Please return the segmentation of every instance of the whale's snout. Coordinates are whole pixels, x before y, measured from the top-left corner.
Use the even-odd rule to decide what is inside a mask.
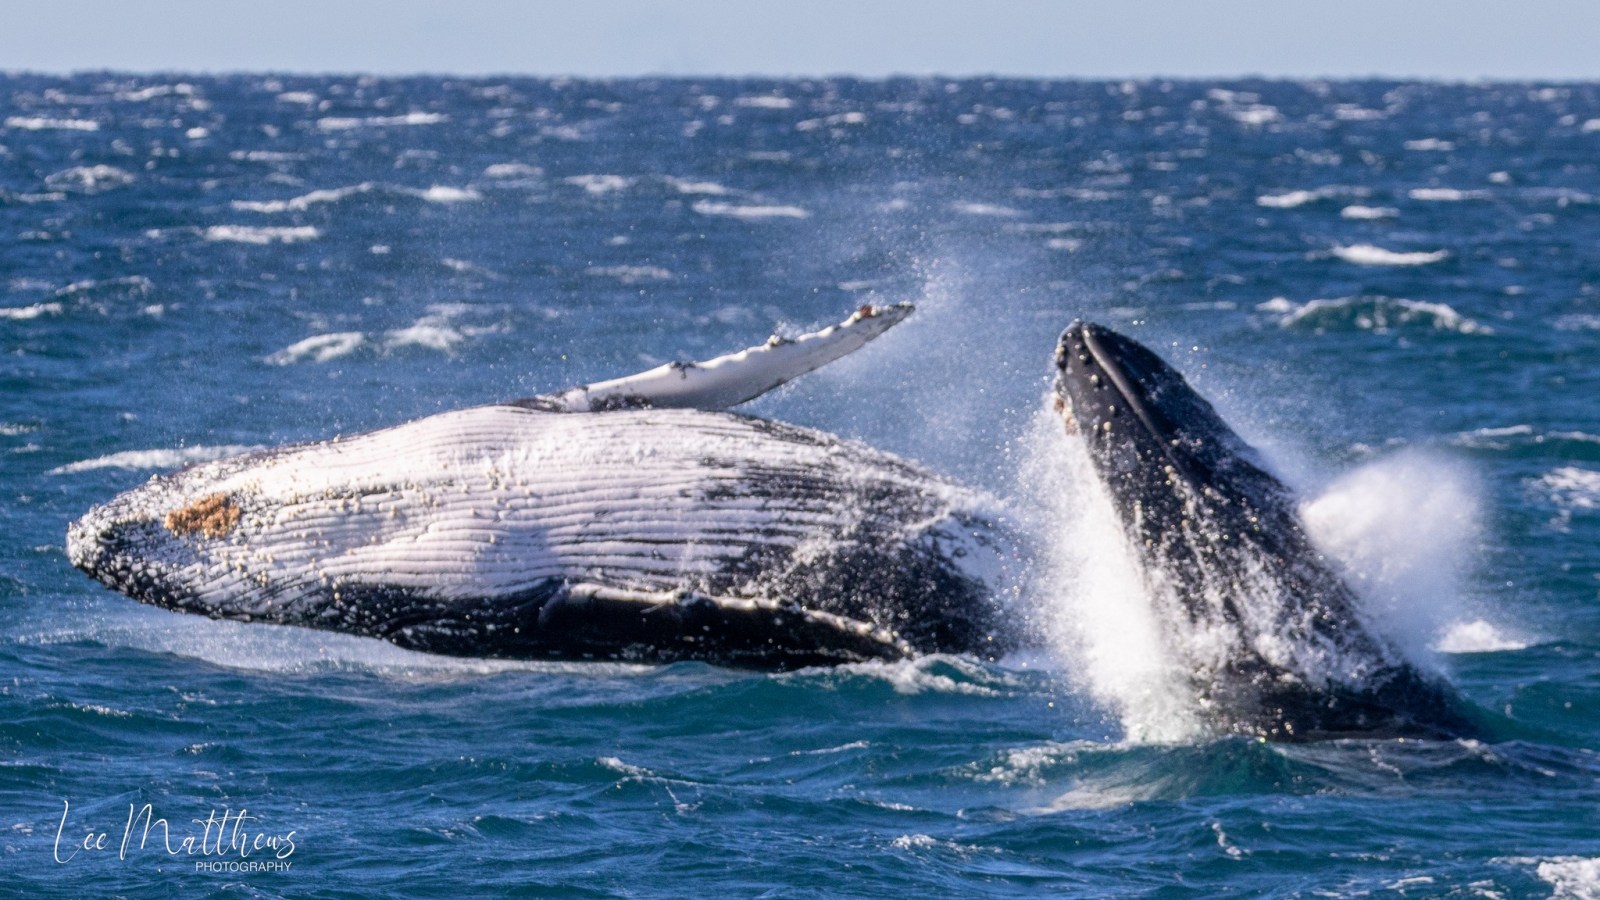
[[[198,560],[195,543],[184,531],[200,532],[204,525],[181,518],[174,520],[174,514],[194,505],[178,503],[160,483],[155,481],[95,507],[67,527],[66,554],[72,565],[109,587],[141,601],[170,608],[183,607],[194,592],[185,579],[185,572]]]

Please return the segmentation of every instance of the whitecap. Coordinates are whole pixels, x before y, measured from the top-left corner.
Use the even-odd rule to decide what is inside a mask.
[[[1237,121],[1244,125],[1258,127],[1280,121],[1283,117],[1280,111],[1273,106],[1262,104],[1253,104],[1241,108],[1229,110],[1229,115]]]
[[[1257,205],[1265,207],[1286,209],[1297,207],[1323,199],[1330,195],[1325,190],[1293,190],[1277,194],[1261,195],[1256,198]]]
[[[1370,121],[1384,118],[1388,116],[1388,111],[1368,108],[1353,104],[1337,104],[1333,111],[1336,118],[1342,121]]]
[[[303,91],[290,91],[277,94],[275,99],[280,102],[304,105],[313,105],[319,102],[319,98],[314,93]]]
[[[1426,138],[1424,139],[1412,140],[1404,142],[1404,148],[1411,151],[1434,152],[1447,152],[1455,149],[1455,144],[1451,141],[1435,138]]]
[[[1298,304],[1281,296],[1257,305],[1257,310],[1277,315],[1280,327],[1308,327],[1321,331],[1351,328],[1383,334],[1393,329],[1412,326],[1431,326],[1434,330],[1451,331],[1462,334],[1493,334],[1492,329],[1461,314],[1446,304],[1387,297],[1359,296],[1333,299],[1316,299]]]
[[[490,164],[483,171],[484,177],[498,179],[506,179],[543,176],[544,170],[540,167],[518,162]]]
[[[132,173],[114,166],[101,164],[92,166],[77,166],[53,173],[45,178],[45,184],[53,190],[75,191],[88,194],[98,193],[131,184],[136,178]]]
[[[732,193],[730,189],[720,184],[710,181],[697,181],[669,176],[665,176],[664,180],[681,194],[691,194],[720,196]]]
[[[1359,265],[1374,266],[1416,266],[1439,262],[1449,257],[1448,250],[1406,252],[1390,250],[1370,244],[1356,244],[1345,246],[1335,246],[1331,252],[1340,259]]]
[[[795,676],[803,678],[818,677],[833,679],[840,675],[863,676],[885,682],[898,694],[915,695],[927,693],[992,697],[1001,695],[1004,689],[1016,687],[1015,678],[1003,672],[998,672],[961,657],[934,655],[890,662],[877,661],[840,665],[833,672],[799,673]]]
[[[794,102],[791,98],[773,95],[754,95],[752,96],[741,96],[734,99],[734,105],[739,107],[776,110],[790,109],[794,106]]]
[[[1396,218],[1400,212],[1394,207],[1377,207],[1354,204],[1343,208],[1340,214],[1342,218],[1354,220],[1378,220]]]
[[[0,319],[17,320],[27,320],[36,318],[46,315],[60,315],[64,309],[60,302],[46,302],[23,307],[0,308]]]
[[[654,773],[645,768],[623,762],[619,757],[596,757],[595,763],[605,769],[635,778],[654,777]]]
[[[1046,241],[1046,245],[1047,249],[1069,252],[1075,252],[1083,247],[1084,241],[1079,238],[1059,238],[1051,238]]]
[[[7,118],[4,123],[6,127],[27,130],[41,130],[98,131],[100,126],[97,120],[61,118],[12,116]]]
[[[1511,445],[1503,439],[1530,437],[1535,433],[1533,428],[1525,423],[1510,426],[1484,427],[1455,435],[1451,442],[1459,446],[1490,449],[1504,449]]]
[[[13,437],[31,433],[38,430],[38,426],[31,424],[4,422],[0,422],[0,436]]]
[[[230,203],[233,209],[272,214],[293,211],[304,211],[317,204],[337,202],[351,196],[368,192],[374,190],[376,186],[373,182],[365,182],[355,185],[338,188],[314,190],[302,195],[286,200],[258,201],[237,200]]]
[[[229,158],[236,161],[271,162],[282,162],[297,161],[305,158],[304,154],[280,151],[258,150],[237,150],[229,152]]]
[[[601,195],[627,189],[635,183],[635,179],[615,174],[584,174],[564,178],[563,182],[581,187],[586,191],[592,194]]]
[[[324,117],[317,120],[317,127],[322,130],[329,131],[349,130],[365,127],[405,126],[438,124],[448,121],[448,116],[438,113],[412,112],[402,115],[358,118],[354,117]]]
[[[387,332],[384,339],[385,346],[392,349],[409,346],[416,346],[450,353],[466,338],[462,332],[431,317],[405,328],[392,330]]]
[[[130,451],[124,451],[60,466],[48,471],[48,475],[63,475],[109,468],[129,470],[158,469],[167,469],[234,456],[262,449],[258,446],[234,445],[219,445]]]
[[[618,265],[616,266],[594,266],[584,270],[590,275],[615,278],[626,284],[634,284],[649,281],[664,281],[674,278],[672,271],[656,266],[640,265],[634,266]]]
[[[1559,317],[1552,323],[1557,330],[1569,331],[1586,330],[1600,330],[1600,314],[1567,314]]]
[[[293,243],[313,240],[321,236],[320,230],[313,226],[256,227],[238,225],[209,226],[204,233],[205,240],[215,242],[233,242],[263,245],[274,243]]]
[[[809,217],[809,212],[801,207],[790,205],[744,205],[707,201],[696,201],[691,208],[696,212],[703,215],[731,217],[746,220],[766,220],[778,218],[792,218],[801,219]]]
[[[347,355],[366,343],[365,336],[359,332],[341,332],[313,336],[302,340],[265,357],[266,362],[276,365],[287,365],[305,360],[321,363]]]
[[[1417,201],[1434,202],[1455,202],[1486,197],[1488,193],[1481,191],[1471,191],[1452,188],[1415,188],[1408,192],[1409,198]]]
[[[1576,466],[1564,466],[1546,473],[1533,481],[1533,486],[1547,497],[1548,501],[1557,507],[1564,520],[1570,519],[1573,514],[1600,511],[1600,471]]]
[[[1594,118],[1584,121],[1581,127],[1581,131],[1585,133],[1600,131],[1600,118]]]
[[[117,100],[129,102],[145,102],[152,99],[175,95],[191,97],[196,95],[196,89],[188,83],[178,83],[176,84],[164,84],[154,85],[139,89],[119,92],[115,96]]]
[[[820,118],[803,120],[795,124],[795,129],[799,131],[809,131],[827,127],[835,127],[843,125],[858,125],[867,123],[867,118],[865,114],[860,112],[848,112]]]
[[[1471,621],[1451,623],[1433,648],[1439,652],[1453,654],[1498,652],[1523,650],[1529,645],[1527,641],[1510,636],[1485,620],[1477,619]]]
[[[439,185],[434,185],[415,194],[427,202],[446,204],[482,200],[482,195],[477,191],[471,188],[461,188]]]
[[[146,294],[154,288],[154,283],[147,277],[140,275],[134,275],[107,279],[86,279],[70,283],[54,291],[52,297],[73,297],[113,288],[125,288],[134,294]]]
[[[1537,876],[1553,888],[1552,900],[1597,900],[1600,896],[1600,858],[1585,858],[1572,856],[1550,858],[1539,860],[1536,869]]]
[[[958,201],[950,204],[950,208],[960,213],[967,215],[1006,218],[1014,218],[1024,216],[1023,211],[1003,205],[979,202]]]

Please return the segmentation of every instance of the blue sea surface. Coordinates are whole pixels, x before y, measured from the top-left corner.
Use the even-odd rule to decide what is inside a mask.
[[[1600,896],[1600,85],[1235,82],[569,80],[97,74],[0,78],[0,896],[491,896]],[[93,583],[66,562],[67,523],[153,473],[251,448],[346,434],[734,350],[837,321],[858,305],[904,301],[919,312],[871,346],[745,406],[749,413],[823,429],[919,460],[1028,510],[1041,555],[1026,603],[1054,640],[994,665],[957,656],[766,675],[697,665],[541,664],[434,657],[339,634],[207,620],[143,606]],[[1071,447],[1045,400],[1056,337],[1074,317],[1101,321],[1157,348],[1303,492],[1308,521],[1371,599],[1371,620],[1503,725],[1489,741],[1346,740],[1288,746],[1196,733],[1160,694],[1161,641],[1139,643],[1115,563],[1120,539],[1078,516],[1094,489],[1057,465]],[[127,823],[148,804],[154,832]]]

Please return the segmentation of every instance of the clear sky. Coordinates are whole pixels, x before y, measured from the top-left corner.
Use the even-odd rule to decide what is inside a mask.
[[[1097,78],[1137,76],[1423,77],[1439,79],[1600,79],[1600,0],[890,0],[444,0],[7,0],[0,4],[0,70],[261,71],[577,75],[582,76],[674,75],[983,74]]]

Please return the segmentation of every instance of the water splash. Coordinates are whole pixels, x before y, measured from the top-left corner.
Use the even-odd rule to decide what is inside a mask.
[[[1038,624],[1092,697],[1120,716],[1128,739],[1135,742],[1186,742],[1201,732],[1186,674],[1165,635],[1136,558],[1081,441],[1064,435],[1061,417],[1043,408],[1033,418],[1025,440],[1017,493],[1025,527],[1037,545],[1035,564],[1026,591],[1042,615]]]
[[[1301,513],[1313,542],[1344,567],[1377,631],[1394,641],[1409,658],[1426,664],[1432,650],[1455,625],[1475,618],[1465,600],[1463,579],[1480,544],[1481,526],[1480,491],[1467,465],[1435,453],[1412,449],[1375,460],[1338,477],[1315,497],[1302,504]]]
[[[1042,612],[1041,628],[1092,697],[1120,717],[1130,742],[1188,742],[1203,734],[1196,697],[1188,678],[1192,662],[1213,659],[1220,651],[1206,634],[1185,634],[1166,621],[1081,441],[1063,436],[1058,415],[1041,409],[1030,427],[1016,497],[1025,508],[1025,527],[1038,546],[1027,593]],[[1363,602],[1369,626],[1419,664],[1431,668],[1435,648],[1442,649],[1465,623],[1500,636],[1505,630],[1485,622],[1465,599],[1463,581],[1481,541],[1479,492],[1470,471],[1462,463],[1418,451],[1407,451],[1367,464],[1337,479],[1301,508],[1308,532],[1316,545],[1342,566]],[[1520,646],[1512,640],[1495,640],[1496,649]],[[1336,659],[1323,664],[1342,669]]]

